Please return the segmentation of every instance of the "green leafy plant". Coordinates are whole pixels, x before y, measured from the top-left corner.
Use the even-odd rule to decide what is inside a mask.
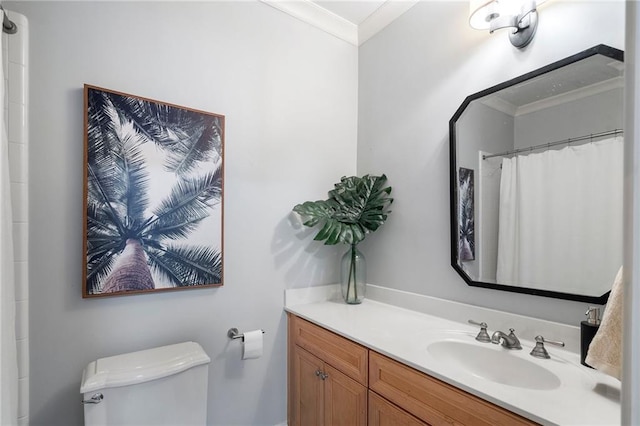
[[[349,177],[342,177],[333,190],[329,191],[327,200],[309,201],[296,205],[292,210],[301,216],[303,224],[308,227],[322,226],[313,240],[324,241],[324,245],[334,245],[340,243],[351,245],[348,273],[347,277],[342,277],[346,282],[346,288],[343,294],[347,303],[358,303],[362,300],[358,297],[357,286],[358,279],[363,280],[364,272],[358,273],[356,266],[356,245],[365,239],[366,235],[377,230],[386,220],[391,211],[387,209],[394,200],[390,196],[392,188],[384,186],[388,178],[384,175],[378,176],[366,175],[362,177],[353,176]]]
[[[324,241],[324,245],[333,245],[340,243],[354,245],[364,240],[367,234],[376,230],[384,223],[391,212],[388,208],[393,201],[389,196],[392,192],[392,187],[383,187],[388,179],[384,174],[380,176],[366,175],[362,177],[353,176],[349,177],[342,177],[340,182],[335,184],[335,188],[328,192],[329,197],[327,200],[309,201],[296,205],[292,210],[300,215],[305,226],[312,227],[321,223],[322,227],[313,240]]]

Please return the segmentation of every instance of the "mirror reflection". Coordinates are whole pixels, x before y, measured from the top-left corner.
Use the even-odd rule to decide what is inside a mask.
[[[595,303],[604,303],[615,276],[622,263],[623,73],[622,51],[601,45],[466,98],[450,122],[451,160],[452,265],[468,284],[485,287]]]

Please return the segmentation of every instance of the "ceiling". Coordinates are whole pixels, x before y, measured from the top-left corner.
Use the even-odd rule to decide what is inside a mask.
[[[356,46],[363,43],[400,16],[420,0],[260,0],[277,9],[333,35]]]

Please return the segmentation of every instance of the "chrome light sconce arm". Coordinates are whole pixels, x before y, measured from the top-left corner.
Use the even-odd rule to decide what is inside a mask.
[[[490,33],[503,28],[510,28],[509,39],[512,44],[518,48],[523,48],[529,44],[535,35],[538,23],[538,19],[537,6],[544,1],[529,0],[525,0],[517,2],[513,0],[470,0],[470,24],[473,28],[480,29],[489,29]],[[518,4],[514,9],[514,3]]]

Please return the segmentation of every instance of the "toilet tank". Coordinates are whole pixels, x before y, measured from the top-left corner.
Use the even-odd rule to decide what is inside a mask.
[[[208,367],[210,360],[200,345],[193,341],[109,357],[99,359],[88,364],[83,372],[80,392],[83,397],[85,426],[108,425],[168,425],[205,425],[207,409]]]

